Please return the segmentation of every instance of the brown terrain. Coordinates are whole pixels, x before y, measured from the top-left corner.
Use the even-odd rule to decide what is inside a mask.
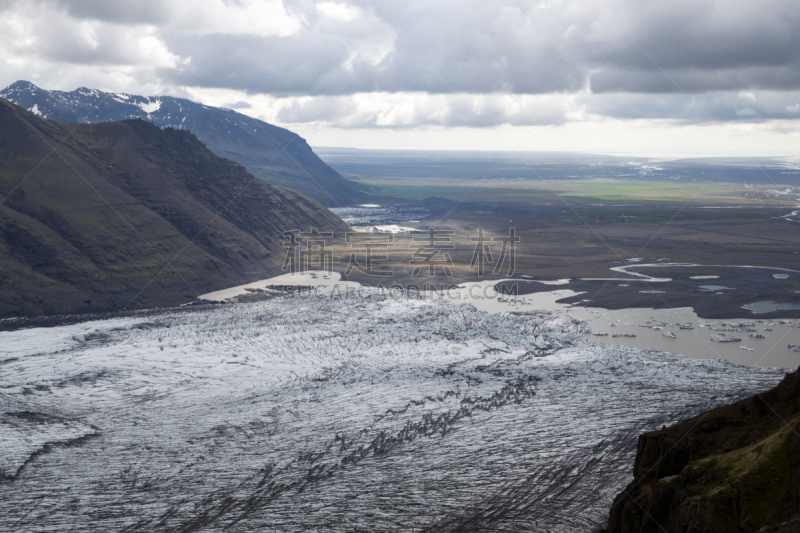
[[[751,533],[786,533],[800,531],[800,371],[787,375],[777,387],[738,402],[712,410],[668,428],[640,435],[634,467],[634,481],[614,499],[606,533]]]
[[[206,292],[280,273],[283,256],[283,231],[315,227],[341,235],[347,226],[319,203],[295,191],[267,185],[238,164],[215,155],[190,132],[157,127],[141,120],[76,125],[44,120],[0,98],[0,317],[138,308],[187,303]]]

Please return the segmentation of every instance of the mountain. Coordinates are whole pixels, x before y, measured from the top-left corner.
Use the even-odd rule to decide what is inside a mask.
[[[634,481],[614,499],[606,533],[716,533],[746,532],[785,533],[800,531],[800,370],[787,375],[777,387],[738,402],[712,410],[668,428],[644,434],[639,439],[634,468]]]
[[[45,120],[0,98],[0,316],[172,305],[190,301],[200,294],[281,273],[284,230],[316,228],[343,234],[347,225],[320,204],[294,191],[271,186],[253,177],[241,165],[214,155],[188,130],[161,129],[140,119],[94,124],[68,124]]]
[[[344,178],[320,159],[303,138],[292,132],[228,109],[210,107],[184,99],[165,96],[147,97],[118,93],[108,93],[92,89],[82,88],[69,92],[44,90],[26,81],[18,81],[0,92],[1,97],[45,119],[71,123],[96,123],[138,118],[151,122],[162,129],[168,127],[190,131],[218,156],[230,159],[246,167],[250,173],[270,184],[295,189],[330,207],[356,203],[365,199],[357,184]]]

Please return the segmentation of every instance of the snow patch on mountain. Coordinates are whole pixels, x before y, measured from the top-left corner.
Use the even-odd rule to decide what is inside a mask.
[[[160,109],[162,103],[160,99],[156,98],[145,102],[140,102],[136,105],[144,111],[149,114],[148,115],[157,111]]]

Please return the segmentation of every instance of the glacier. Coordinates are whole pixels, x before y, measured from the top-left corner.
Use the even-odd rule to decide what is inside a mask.
[[[0,333],[0,512],[8,529],[36,532],[92,531],[292,531],[595,531],[604,525],[612,497],[630,481],[638,435],[776,385],[786,370],[737,366],[715,359],[690,359],[666,353],[585,341],[589,326],[558,311],[485,313],[468,304],[374,294],[355,296],[278,297],[259,302],[142,312],[132,316]]]

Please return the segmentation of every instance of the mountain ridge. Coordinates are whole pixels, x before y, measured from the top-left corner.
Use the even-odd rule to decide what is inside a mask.
[[[175,305],[192,301],[197,295],[281,273],[284,230],[316,228],[342,234],[348,227],[319,203],[292,190],[271,186],[253,177],[241,165],[212,154],[189,130],[161,129],[143,120],[71,125],[43,119],[0,98],[0,316],[13,316]]]
[[[84,87],[69,92],[44,90],[27,81],[18,81],[0,91],[0,96],[42,118],[69,123],[97,123],[137,118],[149,121],[160,128],[188,129],[214,153],[245,166],[250,173],[270,184],[295,189],[327,206],[349,205],[366,198],[359,185],[344,178],[320,159],[303,138],[295,133],[229,109],[208,106],[186,99],[167,96],[142,96],[123,93],[109,93]]]

